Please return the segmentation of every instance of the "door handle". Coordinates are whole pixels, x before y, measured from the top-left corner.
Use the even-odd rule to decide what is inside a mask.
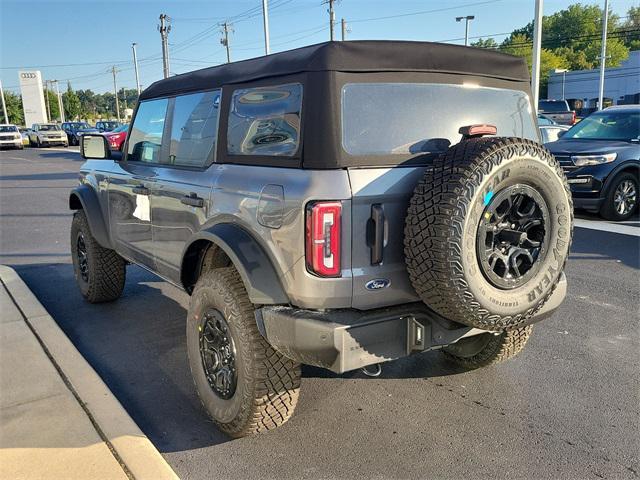
[[[187,205],[195,207],[202,208],[204,205],[204,199],[200,197],[195,193],[191,193],[188,195],[186,195],[181,198],[181,203]]]
[[[143,195],[148,196],[150,193],[149,189],[143,186],[137,186],[139,187],[134,187],[132,188],[132,192],[139,195]]]
[[[373,224],[373,236],[371,244],[371,265],[378,265],[382,263],[383,259],[384,241],[385,219],[384,211],[382,205],[378,204],[371,205],[371,217]]]

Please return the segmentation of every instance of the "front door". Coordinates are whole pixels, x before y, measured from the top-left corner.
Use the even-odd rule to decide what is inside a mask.
[[[109,183],[108,193],[111,236],[115,242],[117,251],[127,258],[139,264],[155,269],[155,262],[152,233],[151,212],[151,195],[154,188],[159,166],[167,149],[162,143],[168,104],[168,99],[158,99],[140,103],[130,132],[125,155],[113,170]]]
[[[154,185],[152,202],[153,237],[157,270],[159,274],[176,283],[180,284],[180,272],[183,253],[187,243],[202,227],[209,215],[210,206],[210,193],[218,175],[219,167],[213,163],[215,152],[220,100],[220,90],[177,96],[170,105],[171,123],[167,129],[170,133],[168,159],[167,163],[161,166]]]

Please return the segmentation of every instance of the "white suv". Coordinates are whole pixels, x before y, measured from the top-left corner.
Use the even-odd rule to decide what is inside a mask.
[[[12,147],[16,148],[21,149],[23,148],[22,137],[19,130],[17,126],[12,124],[0,124],[0,147]]]
[[[61,129],[60,125],[52,123],[44,123],[42,124],[33,124],[31,131],[29,133],[29,139],[32,146],[40,147],[46,145],[50,146],[56,144],[66,147],[68,146],[68,139],[66,133]]]

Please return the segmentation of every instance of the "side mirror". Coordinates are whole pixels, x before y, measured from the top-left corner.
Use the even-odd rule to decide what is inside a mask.
[[[80,152],[82,157],[85,159],[110,159],[110,151],[107,139],[104,136],[95,134],[85,134],[81,136],[81,148]]]
[[[566,131],[567,130],[560,130],[558,133],[558,138],[559,138],[565,135]]]

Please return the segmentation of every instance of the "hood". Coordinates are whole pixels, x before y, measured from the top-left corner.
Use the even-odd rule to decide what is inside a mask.
[[[603,153],[618,152],[630,149],[637,148],[637,144],[622,141],[604,140],[574,139],[562,139],[545,144],[545,145],[552,154],[557,155],[586,154],[596,154]]]

